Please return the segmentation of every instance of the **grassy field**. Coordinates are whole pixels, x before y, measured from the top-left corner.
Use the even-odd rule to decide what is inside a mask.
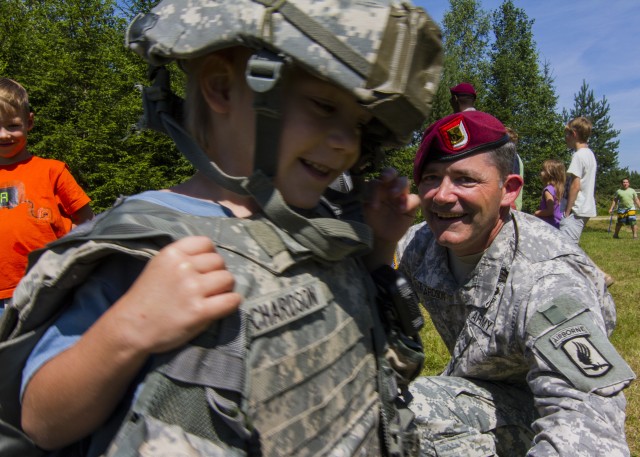
[[[620,239],[614,239],[607,231],[610,220],[590,220],[581,238],[581,246],[599,267],[614,277],[616,282],[609,288],[617,307],[617,327],[612,336],[612,342],[637,375],[640,373],[640,239],[632,240],[629,227],[623,227],[620,233]],[[626,433],[632,457],[640,457],[640,382],[634,382],[625,392],[628,401],[627,412]],[[431,375],[439,373],[448,361],[448,354],[429,319],[422,333],[426,355],[424,374]]]

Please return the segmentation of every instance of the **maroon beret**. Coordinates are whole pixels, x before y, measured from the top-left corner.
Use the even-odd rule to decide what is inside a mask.
[[[476,92],[473,86],[469,83],[462,83],[450,88],[451,95],[455,95],[466,94],[476,96]]]
[[[502,145],[509,141],[509,137],[503,124],[497,119],[489,114],[479,111],[466,111],[446,116],[429,126],[425,132],[414,161],[414,183],[419,183],[424,165],[431,161],[453,161],[477,152],[493,149]]]

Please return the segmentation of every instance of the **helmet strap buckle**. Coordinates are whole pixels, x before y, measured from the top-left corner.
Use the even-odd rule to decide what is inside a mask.
[[[254,105],[256,124],[256,128],[254,160],[254,171],[260,170],[267,176],[274,177],[277,170],[279,143],[281,128],[282,96],[281,91],[285,62],[283,57],[265,49],[261,49],[249,59],[245,75],[247,83],[254,93]]]
[[[246,75],[246,79],[249,86],[254,92],[263,93],[269,92],[277,85],[280,80],[283,67],[285,63],[283,57],[265,49],[262,49],[250,57],[247,64]]]

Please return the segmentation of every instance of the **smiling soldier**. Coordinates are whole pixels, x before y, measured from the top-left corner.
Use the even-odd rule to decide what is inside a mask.
[[[414,398],[411,408],[416,414],[421,435],[422,455],[463,456],[629,456],[624,432],[625,400],[622,391],[635,376],[607,339],[615,324],[615,305],[605,286],[602,274],[579,247],[563,242],[555,229],[535,217],[509,209],[522,185],[522,178],[511,171],[516,148],[498,119],[477,110],[449,115],[428,127],[414,162],[414,174],[426,223],[413,228],[399,244],[399,269],[409,276],[452,357],[441,376],[417,378],[411,388]]]

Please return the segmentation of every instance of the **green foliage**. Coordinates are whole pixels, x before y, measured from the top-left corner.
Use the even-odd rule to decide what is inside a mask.
[[[92,198],[95,212],[107,208],[120,195],[169,186],[190,176],[193,170],[166,136],[150,132],[141,132],[136,127],[142,114],[140,87],[148,82],[146,64],[123,45],[126,26],[135,14],[149,10],[158,0],[2,0],[0,4],[0,75],[17,80],[28,89],[37,120],[29,138],[30,149],[35,154],[59,159],[68,163],[74,175]],[[524,210],[531,211],[537,208],[541,189],[539,174],[541,162],[551,157],[569,161],[570,155],[563,142],[562,117],[556,113],[556,97],[549,64],[540,66],[532,33],[532,21],[510,0],[505,0],[497,10],[489,12],[482,9],[480,0],[449,0],[450,8],[444,17],[442,27],[445,50],[443,76],[427,124],[451,113],[449,87],[463,81],[473,83],[478,93],[477,108],[494,114],[519,134],[518,149],[525,165]],[[605,207],[624,170],[617,170],[618,131],[611,127],[606,99],[597,102],[585,82],[577,97],[573,112],[587,113],[594,121],[594,133],[590,142],[599,160],[598,190],[600,207]],[[423,131],[416,131],[412,145],[394,152],[387,161],[410,177],[415,151]],[[173,89],[179,91],[183,77],[180,70],[171,66]]]
[[[387,154],[384,159],[382,166],[385,167],[392,167],[396,169],[401,176],[406,176],[412,178],[413,174],[413,162],[417,152],[418,144],[414,144],[401,148],[397,149]],[[417,192],[415,185],[413,185],[412,192]]]
[[[524,162],[524,172],[523,209],[528,212],[533,212],[539,205],[542,184],[539,177],[542,161],[551,158],[557,158],[567,150],[564,144],[562,124],[559,115],[555,112],[557,101],[548,65],[540,66],[532,31],[533,21],[528,19],[523,9],[515,7],[512,1],[506,0],[492,15],[492,29],[495,37],[490,54],[489,71],[487,82],[487,91],[486,110],[496,116],[507,126],[515,130],[518,136],[518,152]]]
[[[479,99],[482,99],[482,94],[490,27],[488,14],[480,9],[480,3],[476,0],[450,0],[450,8],[443,18],[444,68],[441,83],[434,99],[432,112],[427,123],[429,124],[438,119],[451,113],[452,109],[449,102],[450,96],[449,88],[461,82],[468,82],[474,85],[479,94]],[[479,106],[483,105],[479,101]]]
[[[118,195],[154,188],[161,188],[180,181],[193,172],[177,152],[171,141],[162,135],[136,132],[135,127],[142,113],[140,86],[147,81],[146,64],[122,45],[128,19],[122,15],[122,8],[133,3],[119,2],[117,12],[115,0],[81,0],[70,2],[63,0],[33,1],[9,0],[0,4],[0,43],[0,66],[3,76],[15,79],[27,88],[36,117],[35,126],[29,136],[29,148],[33,154],[65,161],[78,181],[91,197],[94,211],[100,211],[110,206]],[[137,1],[136,6],[142,8],[144,2]]]
[[[523,10],[515,7],[512,1],[507,0],[495,11],[488,13],[481,9],[479,0],[450,0],[450,9],[445,15],[443,21],[443,36],[445,53],[443,78],[434,101],[430,122],[451,113],[449,87],[463,81],[470,82],[475,86],[478,96],[476,107],[493,114],[519,135],[518,150],[524,164],[523,210],[531,212],[538,208],[542,186],[539,176],[542,162],[549,158],[569,159],[571,155],[564,144],[562,117],[556,112],[557,101],[549,64],[539,65],[532,29],[533,21],[529,20]]]

